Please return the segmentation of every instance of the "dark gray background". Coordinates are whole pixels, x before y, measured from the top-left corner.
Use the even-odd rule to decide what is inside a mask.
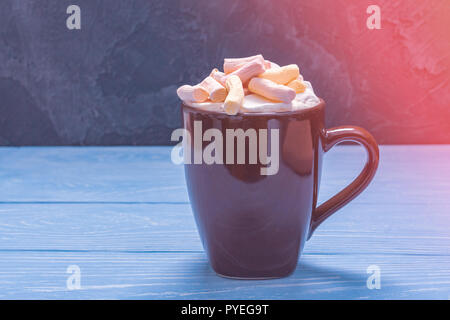
[[[374,106],[364,102],[369,91],[378,89],[364,87],[365,82],[355,78],[350,66],[345,66],[345,56],[339,60],[339,56],[353,54],[346,44],[325,49],[324,43],[339,38],[331,23],[322,27],[304,22],[298,17],[323,17],[323,24],[334,17],[334,11],[326,12],[329,1],[221,1],[79,0],[75,1],[55,0],[1,0],[0,5],[0,145],[148,145],[169,143],[171,131],[180,126],[179,102],[175,92],[178,86],[185,83],[196,83],[215,66],[221,66],[224,57],[235,57],[262,53],[268,58],[281,64],[298,63],[304,76],[313,83],[317,93],[327,101],[327,125],[356,124],[370,129],[380,143],[399,143],[450,142],[449,108],[440,110],[442,117],[426,117],[424,104],[402,110],[399,106]],[[66,27],[66,10],[69,4],[78,4],[82,10],[82,31],[69,31]],[[348,15],[349,23],[353,23],[349,5],[340,15]],[[361,21],[365,20],[363,11]]]

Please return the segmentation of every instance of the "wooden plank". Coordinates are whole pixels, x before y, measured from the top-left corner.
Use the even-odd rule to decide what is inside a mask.
[[[1,252],[0,257],[0,299],[181,299],[422,299],[450,299],[450,273],[446,271],[450,263],[450,256],[374,255],[304,255],[295,273],[288,278],[262,281],[247,281],[226,279],[216,276],[210,268],[203,253],[128,253],[18,252]],[[69,276],[66,272],[69,265],[77,265],[81,272],[81,290],[69,291],[66,282]],[[366,287],[368,265],[377,265],[381,272],[381,288],[370,290]]]
[[[335,299],[450,298],[450,254],[448,250],[450,235],[446,214],[448,207],[438,203],[432,207],[403,206],[379,207],[356,204],[349,206],[322,226],[307,245],[299,267],[290,278],[267,281],[235,281],[218,277],[210,269],[202,249],[188,205],[110,204],[37,204],[7,205],[0,205],[0,298],[88,298],[195,299],[199,298],[268,299]],[[65,286],[66,268],[73,264],[80,266],[82,273],[82,291],[69,291]],[[366,269],[370,265],[380,266],[382,273],[382,290],[368,290],[365,284],[367,277]],[[405,213],[410,213],[415,219],[405,219]]]
[[[0,298],[159,298],[176,299],[217,298],[333,299],[450,298],[450,264],[449,171],[450,146],[382,146],[381,151],[381,166],[374,182],[364,194],[324,223],[308,243],[297,271],[289,278],[267,281],[236,281],[218,277],[210,270],[199,240],[185,190],[183,169],[169,162],[170,148],[0,148]],[[364,154],[361,149],[351,146],[341,146],[326,156],[320,199],[326,199],[348,182],[361,166]],[[82,271],[82,291],[68,291],[65,285],[67,265],[78,264]],[[374,263],[382,269],[382,290],[368,290],[365,284],[367,277],[366,268]]]
[[[183,167],[174,165],[170,160],[170,147],[72,147],[44,147],[32,148],[0,148],[0,189],[3,191],[0,196],[0,202],[150,202],[188,202],[185,185]]]
[[[83,148],[66,148],[0,148],[0,202],[163,202],[187,203],[188,199],[185,186],[183,168],[170,162],[170,147],[139,147],[101,148],[93,147]],[[381,157],[379,170],[373,182],[366,191],[354,201],[367,204],[390,203],[420,204],[435,202],[447,203],[450,196],[450,146],[380,146]],[[350,181],[362,166],[364,159],[364,151],[356,146],[337,146],[325,156],[325,160],[320,195],[321,200],[327,199]]]
[[[139,252],[143,253],[159,251],[170,252],[191,251],[200,252],[202,248],[189,204],[173,205],[147,204],[4,204],[0,206],[0,251],[37,251]],[[305,251],[312,254],[360,254],[441,255],[450,254],[448,250],[450,242],[450,220],[448,216],[450,204],[408,205],[403,204],[370,206],[354,203],[344,208],[318,228],[312,239],[306,245]]]

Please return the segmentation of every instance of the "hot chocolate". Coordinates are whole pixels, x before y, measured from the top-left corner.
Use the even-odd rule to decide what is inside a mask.
[[[217,82],[204,85],[181,87],[178,94],[185,99],[182,105],[183,122],[186,133],[183,140],[185,151],[185,173],[189,196],[201,239],[213,269],[220,275],[228,277],[252,279],[281,277],[289,275],[295,270],[299,256],[306,241],[321,222],[364,190],[374,176],[378,162],[378,148],[374,139],[367,131],[358,127],[341,127],[325,130],[324,123],[325,102],[314,95],[311,85],[300,77],[297,65],[280,67],[258,56],[240,59],[225,59],[224,74],[216,69],[209,76]],[[328,201],[317,207],[317,199],[320,181],[323,154],[340,141],[354,141],[364,146],[369,154],[366,166],[358,177],[346,188]],[[208,161],[198,161],[201,157],[206,157]]]
[[[241,113],[281,112],[294,111],[319,105],[320,100],[315,94],[310,82],[304,80],[297,65],[293,64],[281,67],[271,61],[265,60],[260,54],[252,57],[231,59],[225,59],[223,73],[215,69],[200,83],[194,86],[184,85],[177,90],[180,98],[186,105],[203,110],[227,113],[231,115]],[[242,86],[242,100],[236,110],[232,108],[227,108],[227,97],[230,93],[225,82],[231,78],[238,82],[237,86]],[[239,76],[237,80],[234,76]],[[232,91],[231,96],[235,95]]]

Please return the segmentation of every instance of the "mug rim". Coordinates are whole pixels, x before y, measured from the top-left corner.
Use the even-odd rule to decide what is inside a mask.
[[[194,113],[202,114],[212,116],[218,116],[226,118],[235,119],[241,118],[264,117],[286,117],[302,115],[308,113],[319,111],[325,108],[325,101],[321,98],[319,98],[320,102],[313,107],[305,108],[300,109],[292,111],[274,112],[257,112],[239,113],[235,115],[230,115],[226,113],[213,110],[206,110],[195,107],[190,106],[182,102],[182,109]]]

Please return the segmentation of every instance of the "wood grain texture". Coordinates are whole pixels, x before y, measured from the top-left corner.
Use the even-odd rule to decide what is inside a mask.
[[[89,147],[85,148],[73,147],[54,148],[50,147],[0,148],[0,202],[166,202],[189,203],[185,185],[183,167],[174,165],[170,162],[171,147]],[[434,195],[433,202],[448,203],[447,199],[450,195],[450,179],[444,179],[450,175],[448,161],[450,157],[450,146],[429,145],[425,146],[382,146],[378,172],[374,180],[367,190],[354,201],[361,203],[414,203],[431,203],[430,194]],[[364,150],[351,146],[338,146],[326,154],[320,192],[320,200],[325,200],[354,178],[364,163]]]
[[[183,169],[170,163],[170,147],[131,148],[0,148],[0,286],[0,298],[89,299],[252,299],[414,299],[419,298],[450,299],[450,185],[450,146],[382,146],[380,168],[371,186],[359,197],[323,224],[308,243],[295,273],[289,278],[265,281],[239,281],[220,278],[209,267],[199,239],[185,189]],[[325,157],[320,199],[326,200],[352,179],[363,164],[364,151],[354,146],[338,146]],[[81,290],[71,291],[66,288],[67,267],[74,264],[81,268]],[[381,268],[381,290],[370,290],[366,288],[367,266],[375,264]]]
[[[202,252],[171,253],[167,252],[145,253],[128,253],[112,252],[108,253],[88,252],[4,252],[0,261],[0,298],[85,299],[385,299],[426,298],[449,299],[450,276],[448,271],[449,257],[435,256],[427,256],[352,254],[341,255],[307,254],[301,257],[300,262],[294,274],[287,278],[262,281],[247,281],[226,279],[216,276],[209,266],[206,258]],[[366,286],[366,267],[376,263],[381,269],[381,290],[368,290]],[[74,264],[81,268],[81,290],[71,291],[66,289],[67,267]]]

